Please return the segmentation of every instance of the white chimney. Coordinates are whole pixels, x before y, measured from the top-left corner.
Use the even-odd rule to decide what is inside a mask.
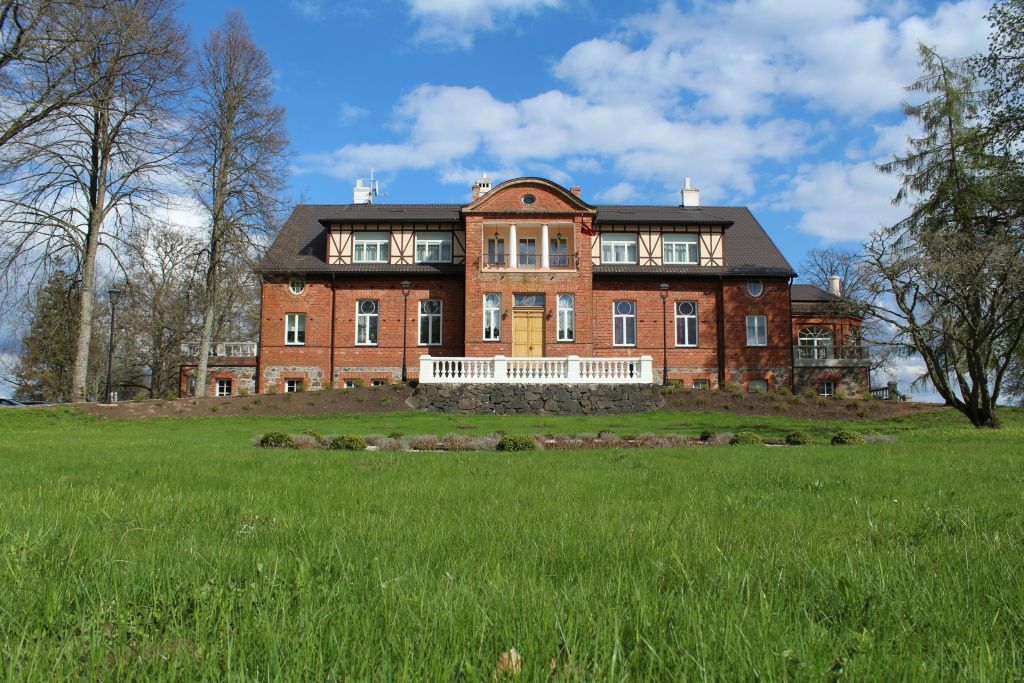
[[[700,206],[700,190],[695,188],[691,188],[691,178],[686,176],[684,186],[681,192],[682,198],[682,207],[694,208]]]
[[[353,189],[353,204],[372,204],[372,187],[363,185],[363,179],[357,179],[355,187]]]
[[[839,276],[835,275],[831,275],[829,278],[829,285],[828,287],[829,293],[839,298],[842,295],[841,290],[841,280]]]
[[[491,190],[492,186],[491,179],[484,173],[477,179],[472,188],[472,196],[473,202]]]

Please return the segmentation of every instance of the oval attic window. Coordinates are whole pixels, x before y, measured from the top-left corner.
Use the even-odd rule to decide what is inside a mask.
[[[522,203],[525,205],[530,205],[535,204],[536,198],[533,194],[527,194],[522,197]]]

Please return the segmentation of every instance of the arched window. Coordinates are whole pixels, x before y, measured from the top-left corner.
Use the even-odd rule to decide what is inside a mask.
[[[833,344],[833,333],[831,329],[818,326],[810,326],[800,329],[798,337],[798,345],[800,349],[799,358],[826,360],[830,358]]]

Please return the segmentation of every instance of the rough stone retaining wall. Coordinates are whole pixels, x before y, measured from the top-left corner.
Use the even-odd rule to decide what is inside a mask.
[[[663,406],[659,386],[646,384],[600,385],[572,384],[547,385],[527,384],[420,384],[407,402],[412,407],[430,411],[456,413],[539,414],[553,414],[570,415],[630,413],[647,411]]]

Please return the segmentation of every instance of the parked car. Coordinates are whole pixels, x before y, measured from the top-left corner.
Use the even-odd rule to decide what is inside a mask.
[[[25,405],[15,400],[7,398],[0,398],[0,407],[20,407]]]

